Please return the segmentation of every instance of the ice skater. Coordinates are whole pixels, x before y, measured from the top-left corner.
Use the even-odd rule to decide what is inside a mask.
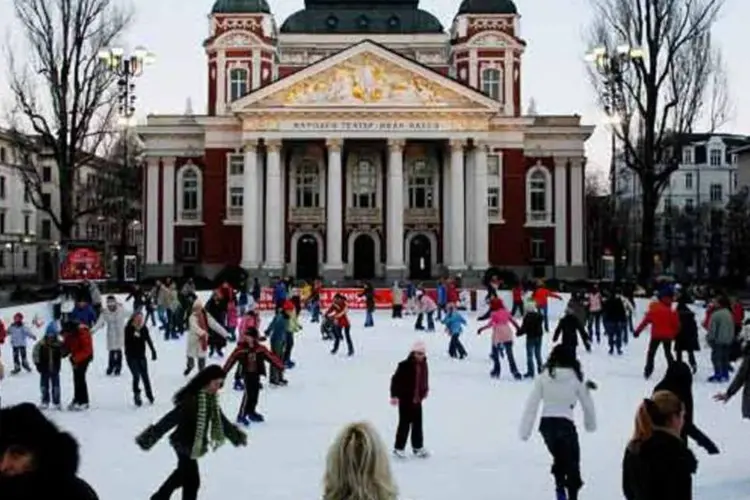
[[[434,316],[438,308],[436,302],[422,290],[418,290],[416,297],[416,299],[418,314],[415,326],[416,331],[424,331],[423,319],[426,317],[427,323],[426,331],[431,332],[435,332]]]
[[[667,364],[671,364],[674,360],[672,349],[672,344],[680,329],[678,313],[672,309],[673,296],[670,289],[666,289],[659,294],[657,301],[652,303],[643,319],[633,333],[636,339],[646,327],[651,326],[651,338],[648,346],[646,362],[643,373],[645,378],[649,379],[654,369],[654,359],[659,346],[663,348]]]
[[[152,362],[157,360],[157,354],[150,336],[149,330],[145,323],[144,317],[141,312],[136,312],[126,326],[124,344],[125,356],[127,365],[132,375],[132,387],[134,403],[139,408],[142,404],[142,400],[140,394],[140,382],[143,382],[144,390],[147,398],[150,404],[154,404],[154,397],[148,370],[148,362],[146,356],[146,345],[150,349]]]
[[[577,349],[579,336],[582,341],[587,351],[591,352],[591,340],[588,336],[581,322],[570,309],[566,309],[565,314],[558,323],[553,336],[553,342],[557,342],[561,338],[562,344],[574,350]]]
[[[334,344],[330,354],[337,354],[341,341],[345,339],[347,344],[348,354],[350,357],[354,355],[354,349],[351,334],[351,323],[348,317],[348,307],[346,297],[341,294],[334,295],[334,302],[326,313],[326,316],[331,317],[335,323],[334,336]]]
[[[527,370],[523,378],[532,378],[542,372],[543,367],[541,351],[544,331],[543,326],[543,318],[537,310],[534,301],[529,299],[525,305],[525,314],[521,326],[517,332],[517,336],[526,336],[526,350]]]
[[[464,327],[467,323],[465,318],[459,313],[454,303],[448,303],[446,309],[446,313],[442,321],[445,326],[450,339],[448,350],[449,356],[453,358],[463,359],[468,355],[460,339]]]
[[[62,343],[59,338],[59,327],[52,328],[48,327],[43,338],[34,346],[32,357],[40,377],[41,401],[40,408],[47,410],[51,404],[58,410],[62,410],[61,403],[60,374],[62,360],[64,356]],[[56,321],[52,321],[49,326],[55,325]]]
[[[20,372],[22,367],[26,372],[31,372],[31,368],[28,362],[27,345],[28,339],[37,340],[37,338],[25,323],[23,314],[19,312],[13,316],[13,321],[8,328],[8,335],[11,340],[14,367],[10,375],[16,375]]]
[[[501,300],[497,298],[493,298],[490,303],[491,314],[489,323],[479,328],[477,334],[479,335],[488,329],[492,329],[492,338],[491,355],[493,363],[493,368],[490,374],[491,378],[499,378],[501,374],[501,366],[500,362],[501,352],[504,353],[508,361],[512,376],[519,381],[522,377],[518,370],[515,360],[513,350],[513,332],[511,325],[518,331],[519,327],[512,315],[504,306]]]
[[[108,365],[106,371],[106,376],[120,376],[123,364],[123,356],[125,329],[125,325],[128,318],[123,306],[118,302],[114,296],[111,295],[106,298],[106,305],[92,328],[92,332],[95,333],[103,328],[106,328],[106,335],[108,355]]]
[[[392,406],[397,406],[399,411],[399,418],[394,447],[394,455],[399,458],[407,458],[404,450],[410,433],[413,455],[424,459],[429,455],[424,446],[422,402],[426,399],[429,393],[429,374],[426,353],[426,347],[424,342],[419,341],[414,344],[408,357],[399,363],[396,370],[391,379],[390,393]]]

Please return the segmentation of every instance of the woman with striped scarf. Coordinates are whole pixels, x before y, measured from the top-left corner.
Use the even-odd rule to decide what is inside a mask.
[[[168,500],[176,489],[183,488],[183,500],[196,500],[200,482],[198,459],[202,457],[211,449],[216,450],[228,440],[235,446],[246,446],[248,437],[229,421],[222,412],[219,404],[218,392],[224,383],[225,371],[219,365],[210,365],[201,371],[174,395],[174,408],[157,423],[150,426],[136,438],[136,443],[144,450],[149,450],[168,432],[174,428],[169,440],[177,455],[178,462],[176,468],[151,498],[151,500]]]

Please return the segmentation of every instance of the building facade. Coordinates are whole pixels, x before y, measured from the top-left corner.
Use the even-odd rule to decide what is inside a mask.
[[[146,147],[145,248],[147,274],[198,273],[211,276],[227,265],[240,265],[257,275],[367,279],[403,277],[426,279],[449,271],[478,276],[490,266],[508,268],[522,275],[574,277],[586,275],[584,248],[584,143],[592,131],[575,116],[524,116],[521,112],[521,64],[526,43],[520,38],[518,13],[512,1],[463,0],[449,30],[432,15],[418,8],[418,0],[307,0],[305,8],[289,17],[279,28],[265,0],[217,0],[210,16],[210,35],[203,45],[207,56],[208,100],[206,115],[151,115],[139,132]]]

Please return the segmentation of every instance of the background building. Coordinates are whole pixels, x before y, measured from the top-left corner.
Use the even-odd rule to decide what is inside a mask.
[[[330,279],[427,278],[450,272],[479,277],[490,265],[511,269],[520,275],[579,277],[587,274],[584,244],[584,143],[594,128],[582,126],[578,116],[522,116],[521,67],[526,42],[520,38],[518,12],[512,1],[463,0],[449,30],[414,0],[306,0],[305,8],[286,19],[279,28],[265,0],[217,0],[210,15],[210,35],[204,44],[209,83],[206,115],[152,115],[140,130],[148,163],[146,178],[146,271],[151,274],[198,273],[211,276],[227,265],[240,265],[260,276],[287,274],[307,278],[321,274]]]

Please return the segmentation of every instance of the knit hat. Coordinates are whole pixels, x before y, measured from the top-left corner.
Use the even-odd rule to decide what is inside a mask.
[[[421,341],[416,341],[412,346],[411,352],[425,354],[426,352],[426,346],[425,342],[420,340]]]
[[[283,304],[283,310],[286,311],[294,311],[295,309],[294,303],[292,301],[288,300],[285,300]]]
[[[20,312],[16,312],[13,317],[13,321],[14,323],[18,323],[23,322],[24,317],[22,313]]]

